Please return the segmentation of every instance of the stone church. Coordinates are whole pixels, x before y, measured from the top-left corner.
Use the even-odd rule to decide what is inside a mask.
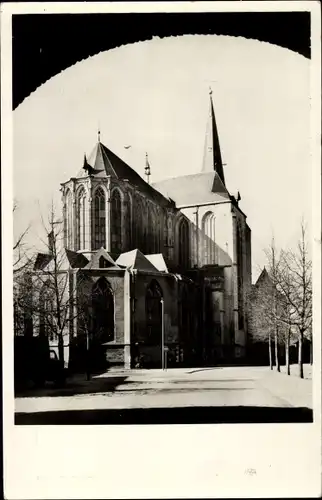
[[[68,275],[67,294],[75,299],[70,302],[70,318],[64,331],[65,361],[71,363],[77,356],[77,349],[86,343],[99,349],[108,364],[126,367],[160,367],[165,355],[169,366],[210,366],[243,357],[247,344],[248,323],[246,294],[251,284],[251,232],[239,204],[241,195],[230,195],[226,184],[211,92],[210,106],[201,171],[197,173],[164,180],[155,184],[150,184],[150,166],[146,158],[145,180],[99,140],[76,176],[61,184],[63,207],[64,244],[65,266],[61,271]],[[38,253],[33,272],[39,275],[49,269],[53,256]],[[44,318],[35,313],[33,319],[34,335],[47,334]],[[51,336],[50,342],[55,349],[58,340]],[[41,300],[41,294],[33,300]]]

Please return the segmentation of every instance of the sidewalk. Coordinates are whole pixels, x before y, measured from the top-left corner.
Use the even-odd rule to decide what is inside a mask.
[[[305,364],[303,365],[304,379],[312,379],[312,372],[313,366],[309,364]],[[290,367],[290,376],[293,376],[298,377],[299,370],[298,365],[299,364],[291,364]],[[281,372],[286,374],[286,367],[287,366],[283,365],[281,367]]]
[[[265,375],[260,381],[261,386],[283,401],[287,401],[291,406],[313,408],[312,391],[312,380],[308,379],[302,379],[297,376],[290,375],[290,376],[285,373],[281,372],[280,373],[275,370],[268,370]]]

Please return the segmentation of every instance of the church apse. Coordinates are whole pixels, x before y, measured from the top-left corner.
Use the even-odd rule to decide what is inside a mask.
[[[244,346],[247,332],[247,315],[245,299],[245,286],[250,280],[250,231],[246,223],[246,217],[238,207],[239,197],[230,196],[226,186],[212,99],[210,95],[210,107],[203,165],[200,173],[163,180],[151,185],[99,140],[88,160],[85,155],[83,166],[77,176],[62,184],[65,247],[77,262],[74,266],[87,273],[91,285],[88,293],[91,336],[101,345],[110,362],[132,366],[137,352],[143,352],[156,363],[160,363],[160,330],[163,322],[167,346],[176,364],[188,359],[190,363],[214,364],[225,355],[225,347]],[[74,329],[75,337],[83,335],[80,323]],[[163,314],[161,310],[161,298],[164,305]]]

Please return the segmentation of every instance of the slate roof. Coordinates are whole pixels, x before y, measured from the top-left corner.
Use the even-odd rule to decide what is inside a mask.
[[[225,186],[221,180],[217,172],[213,171],[214,172],[206,172],[168,179],[153,184],[154,188],[159,190],[164,195],[174,200],[178,208],[188,205],[191,206],[206,203],[225,201],[229,201],[231,198]]]
[[[141,192],[160,205],[165,206],[173,206],[172,202],[161,194],[145,181],[140,175],[109,149],[100,142],[98,142],[89,157],[84,163],[85,169],[83,167],[79,172],[77,177],[83,177],[89,174],[97,178],[103,178],[107,176],[115,177],[123,180],[127,180]],[[92,171],[88,169],[88,166],[92,167]]]
[[[116,264],[122,266],[132,269],[136,269],[142,271],[152,271],[156,272],[158,270],[145,256],[140,250],[136,249],[125,253],[122,253],[116,261]]]
[[[257,287],[258,287],[262,284],[268,284],[272,285],[272,282],[267,271],[265,267],[264,267],[256,282],[254,286]]]
[[[162,254],[160,253],[158,254],[149,254],[144,256],[152,263],[152,265],[159,271],[164,272],[168,272],[168,269],[166,263]]]
[[[34,266],[34,270],[41,270],[52,260],[52,256],[50,254],[38,253],[35,260]]]
[[[72,268],[82,268],[86,266],[89,262],[87,258],[83,254],[79,253],[66,249],[64,249],[62,254],[59,259],[59,267],[61,270],[66,269],[70,266]],[[49,265],[52,260],[52,255],[42,253],[38,253],[35,262],[34,266],[34,270],[43,270]]]
[[[94,253],[91,257],[91,259],[85,267],[85,269],[100,268],[100,267],[99,261],[102,256],[107,261],[105,264],[104,269],[120,269],[120,267],[116,264],[114,260],[108,252],[102,247]]]
[[[83,254],[79,253],[66,249],[65,250],[66,256],[71,267],[74,268],[81,268],[85,267],[88,263],[88,260]]]

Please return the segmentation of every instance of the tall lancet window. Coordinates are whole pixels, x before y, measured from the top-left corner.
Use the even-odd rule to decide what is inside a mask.
[[[115,188],[111,196],[111,251],[115,253],[119,253],[122,249],[122,202],[120,192]]]
[[[73,230],[72,226],[73,216],[72,212],[73,208],[72,194],[70,190],[68,190],[66,196],[66,215],[65,213],[66,221],[66,247],[69,249],[73,249]]]
[[[143,211],[141,202],[138,201],[136,206],[135,217],[135,247],[141,250],[141,251],[145,251],[144,246],[144,228]]]
[[[86,207],[85,209],[86,201],[86,194],[85,190],[82,186],[77,193],[77,250],[84,250],[85,248],[86,221],[85,213]]]
[[[203,220],[203,227],[204,243],[203,247],[204,261],[205,264],[215,264],[216,257],[215,246],[215,217],[212,212],[208,212],[205,216]]]
[[[94,199],[94,240],[93,245],[95,250],[106,246],[106,200],[104,192],[102,188],[99,186],[95,192]]]
[[[179,225],[179,264],[181,268],[187,269],[189,266],[189,227],[188,223],[186,219],[182,219]]]

